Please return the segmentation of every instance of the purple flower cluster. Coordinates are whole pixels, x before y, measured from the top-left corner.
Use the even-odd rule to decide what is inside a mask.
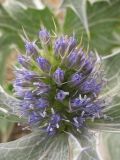
[[[15,95],[21,100],[20,107],[20,113],[28,119],[28,123],[32,126],[36,126],[42,129],[50,135],[53,135],[57,132],[67,131],[72,128],[73,129],[79,130],[84,127],[85,127],[87,118],[88,119],[103,118],[103,114],[102,111],[105,106],[105,101],[99,96],[103,87],[104,83],[100,69],[100,60],[93,52],[87,53],[77,44],[77,40],[73,37],[63,36],[53,39],[49,32],[45,29],[39,31],[39,36],[41,43],[42,48],[39,51],[36,43],[25,41],[26,55],[18,55],[18,61],[21,67],[17,66],[15,71],[16,77],[14,84]],[[46,49],[48,50],[46,53]]]

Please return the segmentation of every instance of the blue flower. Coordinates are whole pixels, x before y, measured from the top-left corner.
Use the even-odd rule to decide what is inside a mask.
[[[49,125],[46,127],[46,131],[47,131],[49,135],[54,135],[59,127],[59,123],[61,120],[61,118],[59,114],[53,114],[51,117]]]
[[[26,41],[25,44],[26,51],[29,56],[32,55],[37,54],[37,51],[35,42]]]
[[[66,131],[76,130],[77,131],[83,129],[86,125],[87,120],[100,119],[104,119],[104,114],[103,110],[106,106],[106,100],[102,99],[100,95],[104,85],[103,76],[101,73],[101,68],[97,67],[100,63],[100,61],[98,62],[96,55],[92,52],[87,54],[82,48],[78,46],[75,38],[66,36],[58,37],[54,40],[50,34],[45,28],[39,32],[39,37],[42,43],[39,54],[36,49],[37,47],[35,43],[26,41],[26,56],[20,55],[19,54],[18,61],[20,65],[16,68],[15,74],[16,78],[13,85],[14,85],[15,94],[20,100],[20,114],[25,116],[27,118],[29,125],[41,128],[50,135],[52,135]],[[52,47],[48,47],[46,56],[46,48],[43,44],[47,44],[50,43]]]
[[[31,65],[30,62],[30,58],[22,55],[19,55],[18,57],[18,61],[24,68],[29,69],[30,69]]]
[[[68,56],[67,63],[68,61],[68,66],[71,67],[76,66],[78,64],[79,60],[79,55],[77,51],[78,50],[73,50]]]
[[[82,107],[82,108],[86,106],[90,101],[90,98],[85,98],[87,97],[83,98],[77,97],[79,98],[72,99],[71,102],[71,107],[76,108]]]
[[[92,78],[90,79],[86,79],[88,80],[84,81],[80,87],[81,91],[85,94],[89,93],[95,96],[97,96],[100,92],[102,87],[102,83],[97,83],[96,79]]]
[[[36,95],[38,96],[48,94],[49,93],[51,89],[50,85],[48,85],[42,82],[35,82],[37,83],[33,83],[33,85],[35,88],[32,92]]]
[[[44,58],[42,57],[38,57],[36,60],[40,67],[43,71],[49,72],[51,67],[50,63]]]
[[[64,55],[65,52],[67,47],[67,42],[65,38],[63,37],[59,37],[61,38],[56,39],[54,46],[55,55],[60,55],[58,54]]]
[[[75,73],[71,76],[71,80],[72,84],[76,86],[77,85],[78,85],[83,81],[84,77],[82,76],[85,76],[81,73]]]
[[[41,43],[45,44],[49,44],[50,40],[50,33],[45,29],[43,29],[39,31],[39,37],[41,41]]]
[[[68,53],[76,47],[77,43],[76,39],[73,37],[69,37],[65,36],[67,37],[60,37],[55,40],[54,47],[55,55],[58,55],[56,56],[60,55],[64,56],[64,55],[67,50]]]
[[[64,92],[63,90],[59,90],[57,93],[55,98],[57,99],[55,100],[62,101],[66,98],[65,97],[69,95],[69,92]]]
[[[36,108],[44,109],[49,106],[49,103],[47,99],[43,98],[40,98],[36,100],[35,105]]]
[[[30,70],[24,69],[16,69],[15,74],[17,78],[16,79],[24,81],[28,81],[35,82],[33,81],[37,82],[35,81],[40,81],[40,76],[35,72]]]
[[[53,114],[51,117],[50,124],[53,125],[57,125],[60,121],[61,119],[60,115],[58,114]],[[57,127],[58,126],[56,126],[56,127]]]
[[[105,106],[104,102],[102,101],[95,101],[97,102],[92,102],[87,105],[84,109],[85,113],[90,116],[94,118],[94,117],[98,117],[98,118],[103,115],[101,111],[102,111],[102,110]]]
[[[24,99],[27,100],[32,100],[33,99],[33,95],[32,91],[26,91],[24,95]]]
[[[29,124],[35,124],[43,119],[41,115],[35,112],[31,112],[30,111],[28,120]]]
[[[80,116],[81,117],[74,117],[73,120],[73,125],[77,128],[82,128],[84,124],[85,120],[85,118]]]
[[[57,68],[55,72],[53,74],[53,80],[57,83],[55,84],[61,85],[64,80],[64,76],[65,72],[60,68]]]
[[[77,44],[77,42],[75,38],[76,37],[69,37],[68,42],[69,52],[75,48]]]

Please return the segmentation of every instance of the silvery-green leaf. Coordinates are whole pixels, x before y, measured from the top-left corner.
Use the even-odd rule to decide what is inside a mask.
[[[101,133],[99,137],[99,149],[101,152],[101,154],[102,158],[106,160],[106,159],[113,160],[119,160],[120,158],[120,143],[119,138],[120,140],[120,134],[114,133]]]
[[[68,133],[61,134],[50,137],[44,133],[40,131],[36,131],[17,140],[11,142],[5,143],[0,144],[0,160],[24,160],[22,159],[29,160],[77,160],[90,160],[90,158],[95,160],[99,160],[99,157],[96,150],[96,139],[95,135],[89,133],[84,135],[80,134],[74,134],[74,137],[72,134]]]
[[[80,19],[80,20],[85,28],[86,31],[89,36],[89,30],[87,16],[87,11],[86,4],[87,0],[73,0],[75,1],[71,0],[64,0],[62,4],[62,8],[63,7],[67,6],[72,8],[76,14]],[[71,34],[73,32],[72,30]]]
[[[19,106],[19,100],[7,94],[1,86],[0,87],[0,106],[2,106],[7,109],[7,108],[11,111],[13,111],[13,113],[18,110]],[[2,109],[1,110],[2,112]]]
[[[36,1],[32,0],[12,0],[14,4],[15,3],[17,2],[24,6],[37,9],[43,9],[44,7],[41,1],[42,0],[34,0]],[[9,1],[11,0],[6,0]]]
[[[24,160],[54,160],[65,160],[69,159],[69,155],[68,140],[68,136],[65,134],[60,135],[53,137],[49,137],[43,133],[40,133],[40,131],[38,132],[34,132],[31,134],[25,136],[15,141],[10,142],[6,143],[0,144],[0,160]]]
[[[88,46],[89,45],[92,50],[95,49],[99,52],[98,53],[102,55],[105,54],[107,55],[110,54],[113,47],[119,46],[120,42],[118,36],[119,38],[120,32],[119,33],[120,17],[120,1],[118,0],[111,0],[110,3],[106,2],[107,1],[102,1],[98,3],[94,3],[92,6],[88,1],[87,6],[87,14],[88,24],[90,33],[90,37],[89,41],[81,21],[80,20],[72,10],[68,8],[67,11],[64,26],[64,31],[65,33],[70,35],[74,32],[76,37],[79,39],[81,39],[81,35],[83,37],[82,41],[84,46]]]
[[[20,12],[21,13],[24,11],[22,10],[30,9],[31,8],[37,10],[35,9],[40,9],[41,10],[45,8],[42,6],[42,2],[41,4],[41,8],[40,6],[40,2],[39,0],[36,4],[36,2],[32,0],[33,1],[24,0],[26,1],[14,0],[7,0],[2,4],[5,9],[9,14],[11,17],[17,21],[18,21],[16,18],[17,15],[13,15],[16,13],[18,14]]]
[[[8,121],[15,122],[19,122],[21,121],[22,123],[23,119],[20,117],[19,112],[19,100],[9,95],[5,92],[1,86],[0,87],[0,119],[7,119]]]
[[[110,0],[87,0],[92,4],[93,4],[97,2],[105,1],[110,3]]]
[[[76,155],[76,160],[100,160],[99,151],[98,153],[97,146],[97,135],[98,133],[86,130],[84,130],[82,134],[80,133],[76,133],[72,134],[75,136],[72,136],[75,142],[75,139],[77,143],[76,148],[77,151],[78,149],[78,153],[76,150],[77,155],[76,153],[77,157]],[[74,145],[73,147],[75,147]]]

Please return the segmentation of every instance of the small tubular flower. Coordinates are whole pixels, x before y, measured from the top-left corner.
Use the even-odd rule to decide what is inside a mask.
[[[19,55],[18,57],[18,61],[24,68],[29,69],[31,66],[30,62],[30,58],[22,55]]]
[[[50,135],[52,135],[66,131],[67,132],[72,129],[78,131],[86,127],[86,121],[96,119],[103,119],[104,115],[103,109],[106,107],[106,102],[100,95],[105,84],[103,78],[102,72],[100,67],[101,65],[101,59],[92,52],[88,53],[79,46],[76,41],[75,37],[70,37],[66,36],[58,37],[55,40],[46,29],[42,29],[44,30],[39,31],[39,36],[41,44],[41,49],[36,50],[36,44],[32,42],[25,41],[26,55],[19,55],[18,60],[19,64],[16,68],[15,74],[16,78],[13,83],[15,94],[20,100],[20,114],[26,117],[30,126],[38,127],[42,129]],[[46,52],[46,48],[42,44],[48,44],[50,41],[51,47],[47,47],[47,55]]]
[[[62,101],[66,98],[65,97],[69,95],[69,92],[64,92],[63,90],[59,90],[61,91],[58,91],[55,98],[57,99],[55,100]]]
[[[49,125],[46,127],[46,131],[47,131],[49,135],[53,135],[57,132],[56,131],[59,127],[59,123],[61,120],[61,118],[59,114],[53,114],[51,117]]]
[[[44,58],[42,57],[38,57],[36,60],[42,70],[45,71],[49,72],[51,67],[50,63]]]
[[[36,46],[35,42],[26,41],[25,44],[26,51],[29,56],[37,53]]]
[[[64,74],[65,74],[63,70],[59,68],[57,68],[55,72],[53,74],[53,80],[57,83],[55,84],[61,85],[64,80]]]
[[[56,54],[57,56],[60,55],[64,56],[65,52],[69,52],[68,53],[76,47],[77,43],[76,39],[73,37],[66,37],[68,36],[65,37],[63,36],[58,38],[55,40],[54,47],[55,56]]]
[[[71,83],[76,86],[77,85],[78,85],[82,82],[84,78],[83,79],[83,74],[81,73],[74,73],[71,77]]]
[[[50,34],[45,28],[39,31],[39,37],[42,43],[45,44],[49,44],[50,40]]]

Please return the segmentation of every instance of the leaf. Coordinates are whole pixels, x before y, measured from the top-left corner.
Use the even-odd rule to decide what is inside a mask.
[[[25,9],[25,8],[20,5],[19,3],[11,2],[8,1],[8,3],[3,4],[3,6],[5,10],[11,18],[10,20],[13,21],[11,20],[15,21],[15,27],[14,25],[13,30],[15,30],[19,29],[20,33],[18,34],[20,34],[22,30],[22,25],[26,32],[28,33],[27,34],[32,36],[37,37],[38,32],[40,28],[40,24],[46,25],[44,26],[50,30],[54,29],[54,24],[52,19],[53,17],[53,15],[48,8],[42,9],[43,10],[38,10],[30,8]],[[6,23],[5,18],[3,17],[1,22],[3,26],[7,24]],[[9,25],[8,28],[12,27],[10,23],[10,27]],[[3,23],[4,21],[5,23]],[[26,29],[27,27],[27,31]]]
[[[4,108],[8,108],[11,112],[12,110],[14,114],[14,111],[17,111],[19,108],[19,102],[21,102],[17,99],[9,95],[5,92],[1,86],[0,87],[0,105],[6,107]]]
[[[37,1],[31,0],[13,0],[15,4],[16,1],[20,3],[20,4],[30,8],[41,9],[45,8],[44,7],[41,1],[42,0],[35,0]]]
[[[15,46],[12,46],[14,40],[15,38],[16,42],[20,45],[18,46],[22,46],[22,45],[20,37],[17,37],[17,33],[10,30],[6,29],[7,30],[3,32],[2,30],[2,34],[3,33],[1,37],[0,38],[0,83],[2,84],[4,79],[6,66],[5,66],[7,62],[7,59],[9,55],[13,48],[15,48]]]
[[[0,119],[0,132],[1,138],[1,142],[7,142],[10,136],[14,126],[14,123],[12,123],[5,119]]]
[[[68,160],[68,136],[65,134],[60,135],[53,137],[49,137],[43,133],[39,132],[34,132],[31,134],[25,136],[15,141],[0,144],[0,160],[24,160],[22,159],[29,160],[53,160],[51,159],[58,160]]]
[[[92,4],[93,4],[97,2],[105,1],[110,3],[110,0],[87,0]]]
[[[100,133],[99,140],[99,150],[101,151],[103,159],[115,160],[119,160],[120,158],[120,153],[119,151],[120,147],[120,143],[119,138],[120,140],[120,134],[112,133],[102,133],[101,135]]]
[[[32,40],[37,40],[38,38],[38,32],[40,28],[40,25],[44,25],[47,29],[51,31],[54,30],[54,26],[53,17],[57,27],[57,21],[53,14],[52,13],[48,8],[45,8],[41,10],[31,8],[27,8],[19,2],[16,0],[9,1],[8,0],[1,4],[0,6],[0,31],[1,35],[0,40],[0,49],[1,47],[0,54],[0,76],[1,74],[0,83],[2,84],[4,79],[5,71],[4,72],[7,57],[11,50],[12,49],[18,47],[21,52],[24,50],[24,46],[23,42],[21,38],[21,34],[22,36],[24,35],[22,27],[23,27],[27,34],[31,41]]]
[[[118,0],[111,0],[110,3],[104,2],[102,1],[98,3],[94,3],[92,6],[90,3],[87,3],[87,15],[88,23],[90,34],[90,39],[88,39],[84,28],[82,24],[82,20],[81,22],[79,18],[69,7],[67,10],[64,26],[64,33],[67,34],[71,35],[74,32],[78,40],[80,40],[82,36],[83,38],[83,45],[87,47],[89,43],[90,49],[94,50],[93,49],[97,50],[98,53],[102,55],[106,55],[111,53],[113,48],[120,45],[119,40],[118,40],[116,35],[119,35],[120,33],[119,27],[120,23],[120,1]]]
[[[19,106],[20,108],[19,103],[20,101],[17,99],[9,95],[5,92],[1,86],[0,87],[0,119],[6,120],[7,119],[8,121],[15,122],[24,122],[25,120],[25,118],[23,117],[21,118],[19,114]]]
[[[87,17],[86,4],[87,0],[73,0],[75,1],[71,0],[64,0],[62,4],[62,7],[69,6],[71,9],[72,7],[72,9],[80,19],[85,28],[86,31],[89,36],[89,33],[88,22]]]
[[[79,134],[75,134],[73,135],[69,133],[65,133],[57,134],[53,136],[49,136],[44,133],[40,131],[36,131],[19,139],[11,142],[5,143],[0,144],[0,160],[23,160],[21,159],[30,160],[78,160],[90,160],[90,158],[95,160],[99,160],[99,158],[97,155],[95,145],[96,147],[96,142],[95,137],[93,133],[89,134],[91,133],[86,134],[86,131],[84,134],[86,135]]]
[[[75,133],[73,134],[74,136],[73,140],[75,141],[76,138],[76,140],[78,145],[75,147],[79,150],[78,151],[77,155],[76,160],[100,160],[99,154],[97,150],[97,139],[96,135],[97,133],[89,131],[89,130],[84,129],[83,133],[82,134],[78,132],[78,133],[73,132]]]

